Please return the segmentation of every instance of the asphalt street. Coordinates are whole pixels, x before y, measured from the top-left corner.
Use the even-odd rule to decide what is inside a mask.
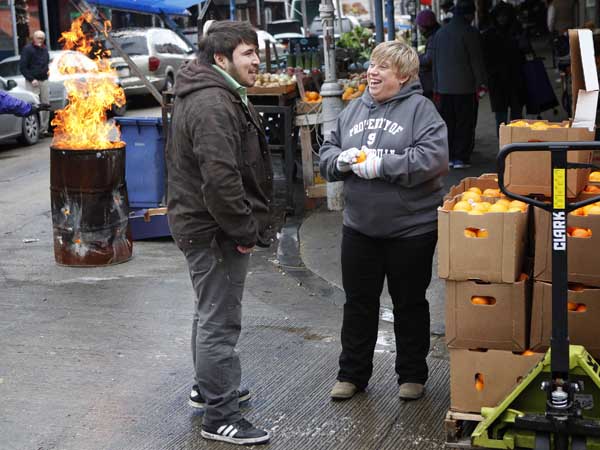
[[[193,377],[189,346],[193,298],[184,258],[169,238],[134,243],[134,258],[123,264],[94,268],[61,267],[54,263],[49,187],[49,137],[31,148],[8,144],[0,146],[0,419],[0,450],[223,449],[230,445],[206,442],[198,435],[203,415],[186,405]],[[375,357],[375,370],[370,387],[350,402],[332,403],[328,395],[336,376],[342,299],[341,291],[303,267],[285,268],[279,264],[276,247],[253,253],[245,290],[243,330],[239,345],[243,368],[243,382],[255,395],[243,410],[251,421],[272,431],[273,441],[263,448],[300,450],[319,449],[443,449],[443,418],[449,404],[448,370],[442,338],[434,336],[427,397],[415,403],[402,403],[398,398],[393,366],[393,331],[390,323],[383,320]],[[132,116],[159,115],[158,107],[129,111]]]

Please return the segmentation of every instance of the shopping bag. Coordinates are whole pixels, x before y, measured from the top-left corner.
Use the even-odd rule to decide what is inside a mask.
[[[527,94],[526,99],[526,104],[527,114],[538,114],[550,109],[556,108],[559,104],[549,78],[542,59],[540,58],[534,58],[525,62],[523,66],[523,73],[526,83]]]

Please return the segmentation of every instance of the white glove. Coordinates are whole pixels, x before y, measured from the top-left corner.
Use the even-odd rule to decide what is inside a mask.
[[[382,165],[383,159],[374,152],[369,152],[367,156],[366,160],[360,163],[352,164],[351,168],[354,173],[358,176],[365,179],[372,179],[380,177],[382,172]]]
[[[339,172],[348,172],[352,170],[352,164],[355,163],[360,152],[360,150],[356,148],[350,148],[340,153],[336,161],[336,166]]]

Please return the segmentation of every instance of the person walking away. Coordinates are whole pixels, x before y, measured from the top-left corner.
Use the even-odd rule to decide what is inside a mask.
[[[508,123],[510,109],[510,120],[521,119],[523,115],[523,107],[526,101],[526,86],[523,75],[523,66],[525,62],[525,53],[527,40],[517,19],[515,9],[512,5],[505,3],[500,3],[491,10],[492,26],[482,34],[482,41],[484,58],[488,81],[491,109],[495,114],[497,135],[501,123]]]
[[[486,79],[479,32],[470,25],[474,17],[475,8],[472,0],[458,0],[454,10],[454,15],[450,22],[438,30],[432,42],[433,80],[434,93],[439,96],[439,106],[440,112],[448,128],[448,133],[450,166],[459,169],[470,167],[471,154],[473,149],[477,107],[475,98],[484,95]]]
[[[373,358],[378,332],[380,298],[385,278],[393,303],[396,356],[395,368],[401,400],[414,400],[423,396],[428,375],[426,359],[430,344],[430,317],[426,291],[431,279],[433,255],[437,240],[437,208],[441,203],[444,191],[442,178],[448,171],[447,128],[432,102],[424,97],[418,80],[419,64],[418,55],[413,48],[398,40],[380,43],[373,51],[367,73],[368,87],[362,97],[351,102],[340,114],[335,129],[320,150],[320,173],[329,181],[344,181],[345,208],[343,214],[341,257],[343,287],[346,295],[341,333],[342,348],[337,379],[330,395],[333,400],[347,400],[367,387],[373,370]],[[360,163],[361,150],[366,153],[366,159]]]
[[[32,43],[26,45],[21,52],[20,63],[20,71],[25,79],[26,89],[38,95],[42,105],[49,104],[49,88],[48,84],[49,58],[49,53],[45,43],[45,33],[40,30],[34,31]],[[45,111],[40,113],[40,132],[42,136],[47,135],[49,127],[49,112]]]
[[[419,62],[420,66],[419,73],[419,77],[423,91],[423,95],[430,99],[433,99],[433,86],[432,63],[432,59],[431,42],[440,25],[437,21],[435,14],[429,9],[420,11],[416,18],[416,23],[419,29],[419,32],[426,38],[425,50],[423,54],[419,56]]]
[[[268,247],[272,241],[271,205],[273,171],[265,134],[256,111],[248,99],[246,89],[254,85],[259,71],[258,42],[257,34],[248,22],[223,21],[213,23],[200,41],[198,55],[177,72],[170,138],[167,148],[168,218],[173,237],[186,258],[196,298],[192,327],[192,355],[195,371],[195,382],[190,395],[190,405],[205,408],[201,432],[203,438],[238,444],[261,444],[269,441],[270,433],[254,426],[240,415],[239,402],[250,398],[248,390],[240,389],[241,369],[240,360],[235,349],[241,331],[242,297],[250,255],[254,246]]]

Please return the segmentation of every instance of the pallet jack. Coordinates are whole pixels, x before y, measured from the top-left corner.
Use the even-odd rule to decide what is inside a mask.
[[[568,288],[567,253],[567,214],[576,209],[600,200],[600,196],[572,203],[567,202],[566,187],[567,169],[599,168],[591,164],[567,162],[567,152],[600,149],[600,142],[546,142],[509,144],[500,150],[498,157],[498,182],[500,190],[510,198],[519,200],[549,212],[552,216],[552,335],[549,349],[544,357],[500,404],[493,408],[482,408],[483,419],[471,434],[472,448],[505,449],[564,450],[600,450],[600,366],[582,346],[569,345],[567,300]],[[509,192],[504,183],[504,172],[507,155],[519,151],[551,151],[552,192],[551,203]]]

